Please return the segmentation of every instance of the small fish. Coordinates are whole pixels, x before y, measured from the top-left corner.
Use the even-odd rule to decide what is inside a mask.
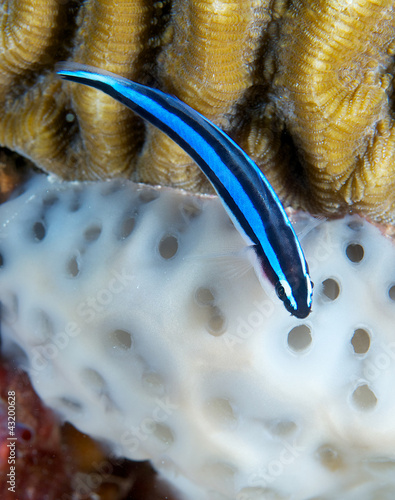
[[[109,72],[88,66],[71,62],[57,64],[56,71],[62,78],[98,89],[111,96],[163,131],[191,156],[212,184],[234,224],[253,250],[253,264],[261,284],[266,276],[273,285],[278,296],[291,314],[299,318],[306,318],[311,311],[312,295],[312,285],[306,261],[299,241],[284,209],[274,190],[257,166],[229,136],[202,115],[175,97],[156,89],[133,82]]]

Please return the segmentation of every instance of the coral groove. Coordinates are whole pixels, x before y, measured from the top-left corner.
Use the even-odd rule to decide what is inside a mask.
[[[102,1],[88,0],[82,7],[79,21],[80,27],[77,33],[77,48],[73,57],[75,61],[108,70],[130,79],[137,79],[142,66],[139,59],[148,39],[148,25],[152,9],[145,0],[136,0],[116,2],[109,0]],[[142,139],[141,123],[129,109],[108,96],[89,87],[71,86],[73,108],[78,118],[81,136],[80,152],[83,164],[88,165],[91,169],[85,173],[87,178],[100,178],[130,173],[132,160]]]

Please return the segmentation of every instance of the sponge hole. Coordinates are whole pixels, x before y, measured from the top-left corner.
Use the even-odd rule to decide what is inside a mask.
[[[134,215],[130,215],[130,214],[124,216],[120,224],[118,237],[121,241],[129,237],[132,232],[133,231],[136,224],[136,216]]]
[[[139,199],[141,203],[149,203],[155,200],[159,197],[159,192],[154,190],[154,189],[145,188],[139,192]]]
[[[81,373],[81,380],[83,384],[88,386],[89,389],[94,393],[98,395],[103,395],[106,391],[106,383],[103,378],[96,370],[89,368],[84,368]]]
[[[109,334],[110,343],[113,350],[119,353],[124,353],[130,350],[132,346],[133,342],[132,335],[128,331],[121,329],[116,329]]]
[[[344,464],[342,457],[339,451],[335,447],[328,445],[322,445],[316,452],[316,456],[323,466],[333,472],[338,470],[342,468]]]
[[[218,307],[211,307],[211,313],[206,326],[208,333],[214,336],[219,336],[223,334],[226,330],[226,320],[223,314]]]
[[[389,298],[393,301],[395,302],[395,284],[394,284],[392,285],[391,285],[388,291]]]
[[[358,243],[349,243],[346,249],[346,254],[349,260],[354,263],[358,263],[361,262],[364,257],[364,248]]]
[[[272,422],[270,423],[269,428],[272,434],[276,436],[285,437],[289,436],[295,433],[298,427],[296,423],[294,421],[290,420],[277,420],[279,421]]]
[[[213,305],[215,301],[214,293],[213,293],[212,289],[204,287],[200,287],[196,289],[195,294],[195,299],[198,304],[204,306],[209,305]]]
[[[377,398],[372,390],[368,387],[367,383],[363,385],[361,385],[354,390],[352,394],[352,400],[354,404],[358,409],[363,410],[371,410],[376,406],[377,402]]]
[[[73,256],[67,261],[66,266],[66,273],[69,277],[74,278],[78,276],[80,272],[80,268],[77,256]]]
[[[178,250],[178,238],[174,235],[165,235],[161,240],[158,247],[159,253],[163,259],[168,260],[174,257],[176,254]]]
[[[59,199],[57,195],[52,193],[53,194],[50,194],[43,199],[43,205],[44,209],[48,209],[55,205],[59,200]]]
[[[189,221],[195,218],[200,215],[202,211],[201,207],[191,202],[186,202],[188,203],[182,203],[180,207],[180,211],[183,217],[186,221]]]
[[[93,224],[86,228],[84,232],[84,237],[87,242],[91,242],[96,241],[99,237],[102,231],[102,227],[101,224]]]
[[[337,299],[340,293],[340,287],[338,283],[335,279],[331,278],[328,278],[322,282],[322,293],[324,297],[330,301],[333,301]]]
[[[347,224],[350,229],[356,232],[360,231],[363,227],[364,224],[363,221],[359,220],[352,220]]]
[[[174,437],[172,432],[169,427],[162,424],[156,423],[154,429],[153,434],[157,440],[167,448],[174,442]]]
[[[81,191],[76,189],[72,193],[72,195],[69,206],[69,211],[72,212],[76,212],[81,208],[82,204],[81,195]]]
[[[354,332],[353,336],[351,340],[351,343],[356,354],[363,354],[367,353],[370,347],[370,335],[365,329],[359,328],[354,331]]]
[[[0,269],[4,267],[4,258],[2,253],[0,253]]]
[[[209,400],[205,403],[204,410],[205,413],[211,422],[221,427],[234,428],[236,424],[237,420],[234,413],[233,409],[228,399],[222,398],[214,398]]]
[[[223,334],[226,330],[226,319],[223,313],[218,307],[214,305],[216,300],[215,298],[214,291],[210,288],[204,287],[200,287],[195,290],[194,298],[197,304],[205,308],[208,315],[204,316],[207,318],[206,327],[208,333],[214,336],[219,336]]]
[[[34,241],[40,242],[45,238],[46,234],[46,230],[44,224],[40,221],[38,221],[33,224],[32,230]]]
[[[303,351],[307,349],[310,345],[312,341],[311,330],[307,325],[300,325],[295,327],[289,332],[288,337],[288,345],[291,350],[298,353]]]
[[[102,186],[101,192],[102,196],[109,196],[114,194],[118,192],[125,186],[124,181],[120,180],[113,180],[111,181],[107,181],[105,182],[103,188]]]

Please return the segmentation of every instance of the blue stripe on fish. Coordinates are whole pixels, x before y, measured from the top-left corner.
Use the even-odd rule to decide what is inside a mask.
[[[255,253],[254,267],[260,280],[266,275],[275,288],[277,294],[289,312],[299,318],[304,318],[310,313],[312,300],[312,285],[304,255],[301,246],[284,209],[274,190],[257,166],[229,136],[202,115],[178,99],[163,92],[128,80],[109,72],[80,64],[68,62],[57,65],[57,73],[65,79],[90,86],[103,91],[128,107],[164,132],[189,154],[209,179],[236,226],[249,244],[253,246]]]

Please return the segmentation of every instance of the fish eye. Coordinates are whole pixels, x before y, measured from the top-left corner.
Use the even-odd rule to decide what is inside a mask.
[[[276,286],[276,293],[279,298],[282,299],[285,297],[285,290],[283,286],[279,283]]]

